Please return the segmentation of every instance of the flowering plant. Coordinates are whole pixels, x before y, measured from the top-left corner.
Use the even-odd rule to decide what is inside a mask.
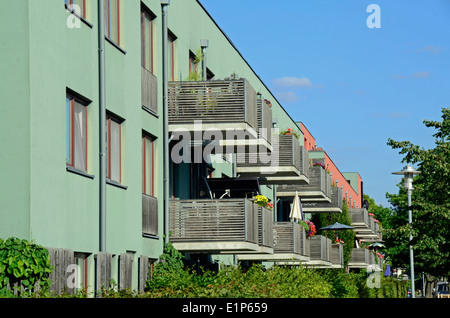
[[[298,222],[301,223],[299,224],[305,227],[306,234],[309,238],[310,237],[314,236],[316,232],[316,228],[313,222],[309,221],[302,221]]]
[[[253,198],[255,203],[259,206],[267,208],[271,210],[273,209],[273,204],[271,203],[269,203],[269,199],[266,196],[262,195],[258,195],[254,197]]]
[[[264,100],[266,103],[268,107],[272,107],[272,104],[270,100],[264,99]]]
[[[324,164],[320,163],[321,162],[317,162],[312,165],[314,166],[319,166],[323,168],[324,169],[326,169]]]
[[[368,215],[373,217],[375,215],[372,213],[368,213]]]
[[[343,240],[341,239],[337,239],[333,242],[336,244],[345,244]]]
[[[298,140],[300,136],[299,133],[291,128],[286,129],[288,130],[282,130],[280,131],[280,135],[294,135]]]

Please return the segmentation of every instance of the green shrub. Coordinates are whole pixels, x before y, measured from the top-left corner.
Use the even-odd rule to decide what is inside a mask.
[[[49,289],[50,285],[49,275],[52,271],[52,267],[50,266],[50,262],[48,250],[37,244],[16,238],[9,238],[5,240],[0,239],[0,294],[7,295],[13,292],[7,290],[8,283],[11,287],[17,283],[23,286],[25,292],[30,293],[34,291],[39,290],[44,292]]]

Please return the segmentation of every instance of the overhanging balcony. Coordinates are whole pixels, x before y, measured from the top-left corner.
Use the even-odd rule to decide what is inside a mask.
[[[176,137],[188,134],[190,139],[196,142],[212,140],[215,146],[211,153],[234,153],[251,149],[270,151],[270,145],[267,139],[259,138],[258,132],[260,127],[264,127],[268,125],[267,121],[271,118],[271,110],[268,110],[260,103],[260,121],[258,121],[258,106],[256,92],[246,79],[238,80],[196,81],[169,82],[169,96],[168,100],[169,114],[169,131]]]
[[[238,260],[259,261],[264,261],[275,262],[279,264],[299,265],[303,262],[309,260],[309,243],[306,237],[306,233],[304,227],[299,225],[298,223],[290,222],[273,222],[273,253],[269,254],[243,254],[237,255]]]
[[[355,228],[355,234],[357,238],[363,241],[381,241],[382,237],[379,231],[379,225],[375,221],[373,217],[369,215],[368,211],[363,208],[351,208],[350,210],[352,221],[351,225]]]
[[[309,167],[309,184],[287,185],[284,184],[277,187],[277,196],[283,198],[293,198],[297,192],[303,202],[307,202],[309,201],[316,202],[331,202],[331,175],[327,173],[322,167],[318,166]]]
[[[308,201],[304,202],[302,199],[302,208],[304,213],[342,213],[342,208],[343,200],[342,189],[337,187],[331,187],[331,202],[316,202]]]
[[[331,254],[332,244],[330,239],[324,236],[320,235],[316,235],[308,239],[310,242],[310,260],[304,264],[307,266],[322,267],[331,267]]]
[[[191,199],[187,200],[172,200],[170,204],[170,220],[169,225],[171,234],[170,240],[176,249],[183,252],[202,253],[224,253],[255,252],[261,251],[260,247],[258,243],[260,239],[258,233],[258,206],[253,202],[247,199]]]
[[[366,268],[369,266],[370,262],[369,250],[365,248],[354,248],[351,254],[351,258],[348,265],[349,268]]]
[[[237,154],[236,173],[243,177],[259,177],[260,184],[302,184],[309,183],[309,172],[308,153],[305,148],[301,146],[295,136],[291,135],[282,135],[278,136],[272,136],[272,153],[253,153]]]

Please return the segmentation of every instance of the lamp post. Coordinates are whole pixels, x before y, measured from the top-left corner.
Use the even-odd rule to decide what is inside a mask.
[[[414,189],[412,184],[414,175],[420,174],[420,171],[416,171],[410,164],[407,164],[402,171],[397,172],[393,172],[392,174],[399,175],[403,175],[404,181],[404,187],[407,192],[408,200],[408,211],[409,223],[412,227],[412,219],[411,202],[412,190]],[[410,251],[410,264],[411,286],[411,297],[415,299],[415,294],[414,271],[414,257],[411,243],[409,249]],[[412,234],[410,231],[410,236],[409,238],[410,244],[412,240]]]

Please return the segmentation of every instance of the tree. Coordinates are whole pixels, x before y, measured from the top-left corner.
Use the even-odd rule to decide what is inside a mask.
[[[418,269],[436,277],[449,276],[450,272],[450,108],[442,108],[442,122],[437,121],[423,120],[424,126],[433,128],[437,131],[433,136],[435,140],[435,148],[425,149],[408,141],[395,141],[389,138],[388,145],[395,149],[400,149],[399,153],[405,155],[402,161],[417,165],[421,174],[415,177],[412,202],[413,220],[412,228],[409,228],[406,218],[406,194],[401,188],[398,195],[387,195],[394,207],[395,215],[398,219],[392,218],[392,224],[398,227],[390,229],[390,235],[401,237],[407,237],[412,230],[413,238],[412,245],[415,252],[415,265]],[[399,219],[401,213],[405,220],[403,224],[396,224]]]

